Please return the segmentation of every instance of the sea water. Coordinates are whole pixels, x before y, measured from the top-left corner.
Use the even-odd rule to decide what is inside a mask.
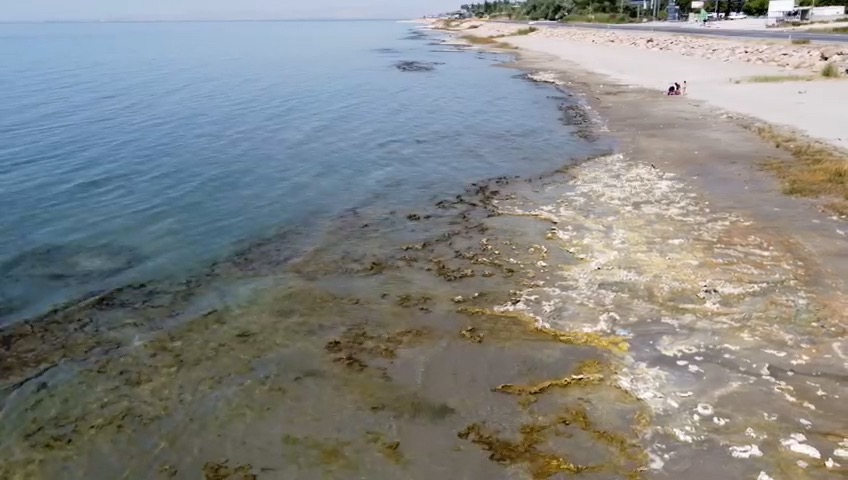
[[[285,246],[293,251],[311,245],[316,231],[332,229],[334,218],[349,210],[377,205],[390,211],[461,191],[470,181],[502,175],[543,173],[585,155],[591,147],[573,136],[573,127],[562,125],[553,89],[516,78],[519,72],[494,66],[509,56],[467,52],[435,44],[439,36],[423,36],[406,23],[334,22],[9,24],[0,28],[0,324],[23,319],[59,304],[132,282],[185,275],[284,228],[299,234]],[[423,62],[433,70],[408,72],[394,66],[403,61]]]
[[[505,478],[511,473],[456,435],[480,421],[508,425],[532,420],[517,412],[515,400],[491,389],[500,383],[562,377],[581,361],[603,359],[587,348],[567,348],[542,337],[521,316],[473,316],[514,297],[550,264],[571,262],[562,249],[543,247],[550,224],[530,216],[504,215],[496,203],[528,193],[545,198],[550,173],[607,148],[589,132],[569,93],[526,80],[521,71],[504,67],[512,56],[444,45],[442,35],[395,22],[269,22],[245,23],[46,24],[0,26],[0,402],[0,477],[7,478],[357,478]],[[551,464],[539,448],[523,447],[520,463]],[[600,449],[577,440],[592,455]]]

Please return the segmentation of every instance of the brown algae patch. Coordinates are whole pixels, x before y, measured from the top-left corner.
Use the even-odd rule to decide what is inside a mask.
[[[285,435],[282,440],[284,446],[288,447],[288,459],[302,468],[318,468],[326,471],[341,470],[355,470],[355,464],[348,452],[351,442],[334,439],[320,439],[309,436],[303,436]]]
[[[593,332],[575,332],[559,331],[539,324],[539,320],[528,314],[520,311],[498,310],[489,308],[461,307],[457,311],[468,315],[489,316],[513,319],[517,320],[539,332],[561,343],[578,346],[589,346],[619,354],[627,353],[629,346],[625,338],[613,335],[604,335]]]
[[[629,409],[636,408],[630,426],[622,432],[600,428],[590,417],[588,410],[581,405],[563,405],[559,403],[565,398],[554,394],[556,389],[587,388],[607,386],[620,390],[611,380],[616,366],[599,360],[587,360],[577,365],[574,374],[561,379],[545,381],[527,386],[505,384],[495,387],[492,391],[519,396],[519,405],[526,410],[537,401],[537,397],[546,394],[555,400],[554,414],[542,415],[538,412],[530,414],[534,420],[519,427],[520,439],[516,440],[486,430],[479,424],[472,424],[460,433],[460,438],[468,438],[490,453],[491,460],[508,465],[518,463],[526,464],[533,478],[548,478],[560,473],[576,474],[594,472],[615,472],[630,479],[641,478],[641,472],[647,469],[648,455],[639,439],[648,432],[650,416],[645,407],[631,394],[627,394],[625,402]],[[575,437],[569,429],[579,430],[590,437],[593,451],[600,447],[608,452],[603,461],[586,464],[575,462],[558,453],[563,449],[567,451],[572,448],[578,451],[586,447],[580,444],[571,445],[569,440],[563,445],[552,440],[558,438],[560,442]],[[580,402],[591,402],[591,391],[586,391],[587,395],[581,394]]]
[[[202,471],[204,480],[255,480],[258,478],[256,474],[252,473],[253,468],[250,464],[245,465],[231,466],[227,465],[227,462],[221,463],[208,462],[203,466]],[[174,471],[174,475],[177,473]]]
[[[539,395],[553,388],[561,388],[595,386],[603,384],[609,378],[608,374],[614,371],[612,366],[597,360],[589,360],[580,363],[577,367],[575,373],[561,379],[551,380],[544,381],[533,385],[522,386],[510,384],[503,384],[494,388],[494,391],[517,395]]]
[[[364,325],[357,325],[346,329],[341,336],[328,342],[324,347],[327,352],[334,355],[333,361],[344,365],[357,371],[363,371],[368,365],[358,357],[362,356],[377,357],[387,359],[396,358],[398,348],[413,345],[428,333],[422,329],[409,329],[383,334],[373,334],[368,332]]]
[[[535,385],[525,386],[520,386],[509,384],[504,384],[497,386],[494,390],[500,392],[519,395],[536,395],[544,392],[552,388],[566,388],[574,386],[583,386],[600,384],[604,378],[602,375],[572,375],[561,379],[545,381]]]
[[[778,148],[789,152],[795,161],[790,162],[774,160],[765,163],[765,168],[773,172],[782,180],[785,194],[806,197],[823,197],[828,200],[827,207],[834,212],[844,216],[848,215],[848,155],[818,142],[780,131],[770,126],[753,126],[752,129],[764,140],[773,144]]]
[[[375,446],[382,455],[391,462],[398,465],[403,465],[407,463],[407,459],[403,454],[400,447],[401,445],[399,441],[395,440],[387,440],[385,435],[381,432],[369,431],[366,434],[366,440],[368,444]]]
[[[587,473],[612,472],[630,479],[641,478],[641,472],[647,469],[648,455],[636,437],[599,428],[591,419],[586,409],[580,406],[564,408],[560,413],[546,417],[540,417],[519,427],[517,439],[490,429],[479,423],[473,423],[458,433],[459,438],[469,440],[489,453],[489,460],[508,466],[519,465],[525,466],[533,479],[546,479],[561,474],[577,475]],[[599,447],[606,451],[602,462],[591,464],[580,464],[558,452],[563,448],[557,441],[569,441],[574,438],[575,431],[581,431],[593,440],[593,450]]]
[[[460,336],[464,338],[473,343],[482,343],[484,338],[484,334],[480,332],[474,326],[470,326],[465,328],[460,331]]]
[[[533,479],[547,479],[561,473],[576,474],[601,470],[599,467],[577,465],[559,456],[541,450],[541,445],[545,440],[544,434],[551,426],[527,424],[520,428],[520,439],[512,440],[499,436],[494,432],[489,431],[479,424],[475,423],[468,426],[457,434],[459,438],[469,440],[489,453],[489,459],[506,466],[521,465],[526,465]]]

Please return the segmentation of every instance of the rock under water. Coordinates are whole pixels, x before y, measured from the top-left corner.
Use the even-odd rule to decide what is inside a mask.
[[[86,282],[109,277],[133,267],[143,261],[144,257],[137,249],[128,246],[116,245],[88,246],[82,245],[49,245],[33,248],[14,257],[0,266],[0,276],[9,279],[24,281],[28,280],[58,282]]]
[[[444,64],[440,62],[427,62],[407,61],[403,61],[395,64],[395,66],[398,70],[406,72],[419,72],[430,71],[434,70],[435,66]]]

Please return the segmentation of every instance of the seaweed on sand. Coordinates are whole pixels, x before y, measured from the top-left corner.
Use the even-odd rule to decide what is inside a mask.
[[[368,364],[362,360],[362,356],[390,359],[396,358],[398,348],[413,344],[428,333],[421,329],[409,329],[383,334],[373,334],[368,332],[362,324],[345,330],[341,336],[326,343],[325,350],[329,353],[334,355],[333,362],[344,366],[356,372],[362,372],[368,368]]]
[[[473,423],[457,434],[459,438],[469,440],[489,452],[489,459],[498,463],[509,466],[522,464],[528,466],[533,479],[546,479],[560,473],[577,474],[593,471],[598,471],[600,467],[578,465],[554,454],[542,451],[539,446],[547,439],[545,433],[552,425],[541,425],[527,424],[522,426],[520,430],[520,439],[513,440],[498,436],[495,432],[488,431],[478,423]]]
[[[848,215],[848,157],[845,153],[824,144],[789,133],[783,132],[769,126],[747,126],[764,140],[773,143],[775,147],[789,152],[795,161],[769,161],[764,164],[765,168],[775,173],[782,182],[784,194],[805,197],[824,197],[830,199],[827,208],[840,215]]]
[[[355,469],[356,466],[347,451],[350,442],[337,439],[321,439],[308,436],[297,436],[288,434],[283,437],[282,442],[287,448],[287,453],[295,464],[304,467],[318,467],[328,470],[346,469],[345,470]]]
[[[381,454],[387,459],[393,463],[400,465],[405,464],[407,461],[400,449],[400,441],[394,441],[386,440],[385,435],[380,432],[368,431],[370,432],[366,432],[366,439],[369,444],[376,446]]]
[[[594,332],[564,332],[540,325],[535,318],[522,312],[514,311],[498,311],[486,308],[460,307],[456,311],[469,315],[486,315],[490,316],[515,319],[531,326],[535,330],[548,336],[561,343],[583,346],[589,346],[619,354],[627,352],[629,348],[627,340],[623,337],[612,335],[604,335]]]
[[[535,395],[543,393],[552,388],[566,388],[574,386],[596,385],[602,382],[604,378],[603,375],[588,375],[579,374],[567,376],[561,379],[544,381],[536,385],[524,386],[509,384],[503,384],[493,389],[498,392],[521,395]]]
[[[241,465],[230,467],[226,461],[222,463],[209,462],[205,463],[202,469],[204,480],[257,480],[257,475],[252,473],[253,467],[249,464]]]

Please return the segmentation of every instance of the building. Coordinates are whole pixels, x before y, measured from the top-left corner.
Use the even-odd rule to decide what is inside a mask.
[[[769,23],[775,23],[787,21],[799,22],[816,21],[824,21],[837,19],[845,16],[845,6],[823,6],[819,7],[805,6],[799,6],[796,0],[770,0],[767,15]]]

